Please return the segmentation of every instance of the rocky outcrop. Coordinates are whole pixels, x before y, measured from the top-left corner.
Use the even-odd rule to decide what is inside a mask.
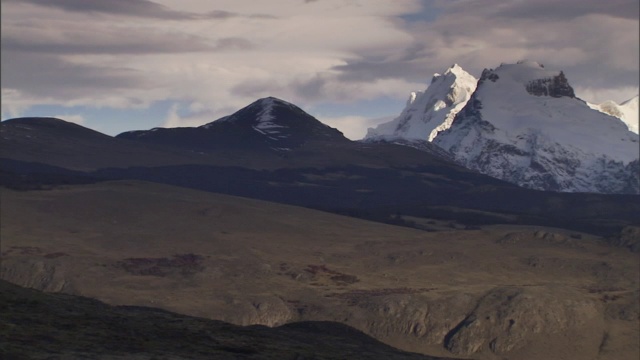
[[[377,296],[355,297],[349,299],[350,308],[348,312],[335,317],[345,316],[346,323],[394,346],[422,351],[428,351],[441,346],[454,355],[492,359],[515,358],[513,354],[525,354],[528,358],[539,349],[555,349],[545,355],[556,360],[564,358],[559,349],[566,347],[571,355],[577,358],[593,358],[598,352],[598,348],[604,332],[604,310],[601,303],[588,297],[576,290],[550,286],[530,287],[509,286],[495,288],[481,294],[460,293],[441,296],[437,295],[401,293]]]
[[[468,314],[466,318],[454,327],[445,337],[445,347],[455,354],[469,355],[484,351],[499,355],[504,355],[524,350],[537,341],[563,342],[566,340],[557,338],[554,334],[561,334],[575,339],[588,348],[584,350],[585,355],[597,353],[598,345],[603,333],[603,319],[601,310],[596,302],[585,298],[568,290],[548,288],[544,289],[508,287],[491,290],[479,301],[475,309]],[[575,353],[576,358],[582,358]]]
[[[52,292],[61,292],[74,293],[71,283],[65,275],[64,271],[57,261],[48,259],[36,260],[27,257],[21,258],[12,258],[4,258],[0,267],[0,278],[18,285],[43,291]]]
[[[573,89],[569,84],[562,70],[558,75],[550,78],[538,79],[533,80],[526,84],[527,93],[537,96],[548,96],[556,98],[563,97],[575,98],[575,94]]]

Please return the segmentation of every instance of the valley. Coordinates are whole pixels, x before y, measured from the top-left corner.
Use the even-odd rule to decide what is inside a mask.
[[[638,136],[621,120],[600,111],[631,114],[638,101],[597,109],[576,97],[565,76],[534,62],[519,62],[485,70],[478,81],[456,65],[436,77],[425,91],[412,94],[401,116],[370,131],[368,138],[354,142],[289,102],[272,97],[261,98],[231,114],[200,126],[128,131],[112,137],[57,118],[39,117],[9,119],[0,125],[1,253],[0,276],[2,325],[0,351],[14,358],[123,358],[356,359],[360,358],[518,360],[551,359],[637,359],[640,355],[640,234],[637,156]],[[89,342],[105,344],[91,349]]]

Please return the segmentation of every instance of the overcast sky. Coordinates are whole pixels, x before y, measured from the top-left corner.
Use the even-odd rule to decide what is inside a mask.
[[[398,115],[411,91],[425,90],[434,72],[443,72],[456,62],[477,78],[483,69],[524,59],[539,61],[548,69],[563,70],[579,97],[596,104],[609,99],[620,102],[638,94],[639,72],[639,0],[191,0],[2,0],[1,57],[2,119],[20,116],[55,116],[113,135],[127,130],[201,125],[231,113],[261,97],[274,96],[294,103],[320,120],[339,129],[352,139],[363,138],[367,128]]]

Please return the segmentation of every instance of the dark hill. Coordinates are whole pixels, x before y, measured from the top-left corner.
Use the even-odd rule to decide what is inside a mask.
[[[27,289],[0,280],[0,346],[0,354],[3,359],[64,358],[80,358],[103,359],[118,357],[129,357],[139,359],[171,358],[176,359],[392,359],[443,359],[398,350],[382,343],[349,326],[332,322],[308,322],[272,328],[261,326],[242,327],[218,321],[186,316],[158,309],[134,306],[110,306],[93,299],[63,294],[46,294],[35,290]]]
[[[196,128],[156,128],[146,131],[135,131],[118,134],[118,138],[129,139],[138,141],[182,148],[194,151],[208,151],[229,148],[259,149],[285,152],[297,148],[310,141],[333,142],[349,142],[341,132],[322,123],[295,105],[272,97],[268,97],[256,101],[233,114]]]

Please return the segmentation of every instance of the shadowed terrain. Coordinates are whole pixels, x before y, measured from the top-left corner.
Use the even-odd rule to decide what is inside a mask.
[[[122,306],[113,307],[92,299],[61,294],[46,294],[0,281],[0,316],[3,321],[0,327],[0,355],[6,360],[29,359],[75,359],[80,358],[103,359],[280,359],[382,359],[431,360],[444,359],[399,351],[381,343],[352,328],[338,323],[324,322],[307,322],[290,324],[273,329],[261,326],[242,327],[218,321],[195,318],[148,307]]]
[[[320,141],[312,137],[303,141],[298,139],[295,148],[285,151],[266,146],[251,128],[240,133],[250,137],[238,141],[238,129],[217,128],[163,129],[131,133],[127,136],[111,137],[61,120],[49,118],[24,118],[4,121],[0,127],[1,137],[0,184],[17,189],[36,189],[58,184],[90,183],[103,180],[136,179],[301,206],[377,221],[414,227],[419,221],[407,221],[406,217],[455,221],[468,226],[508,223],[559,227],[613,237],[628,225],[640,225],[637,215],[640,211],[640,196],[546,192],[528,190],[463,168],[433,153],[395,144],[351,142],[332,131]],[[226,142],[221,140],[226,134],[237,141]],[[189,148],[189,143],[203,147]]]

